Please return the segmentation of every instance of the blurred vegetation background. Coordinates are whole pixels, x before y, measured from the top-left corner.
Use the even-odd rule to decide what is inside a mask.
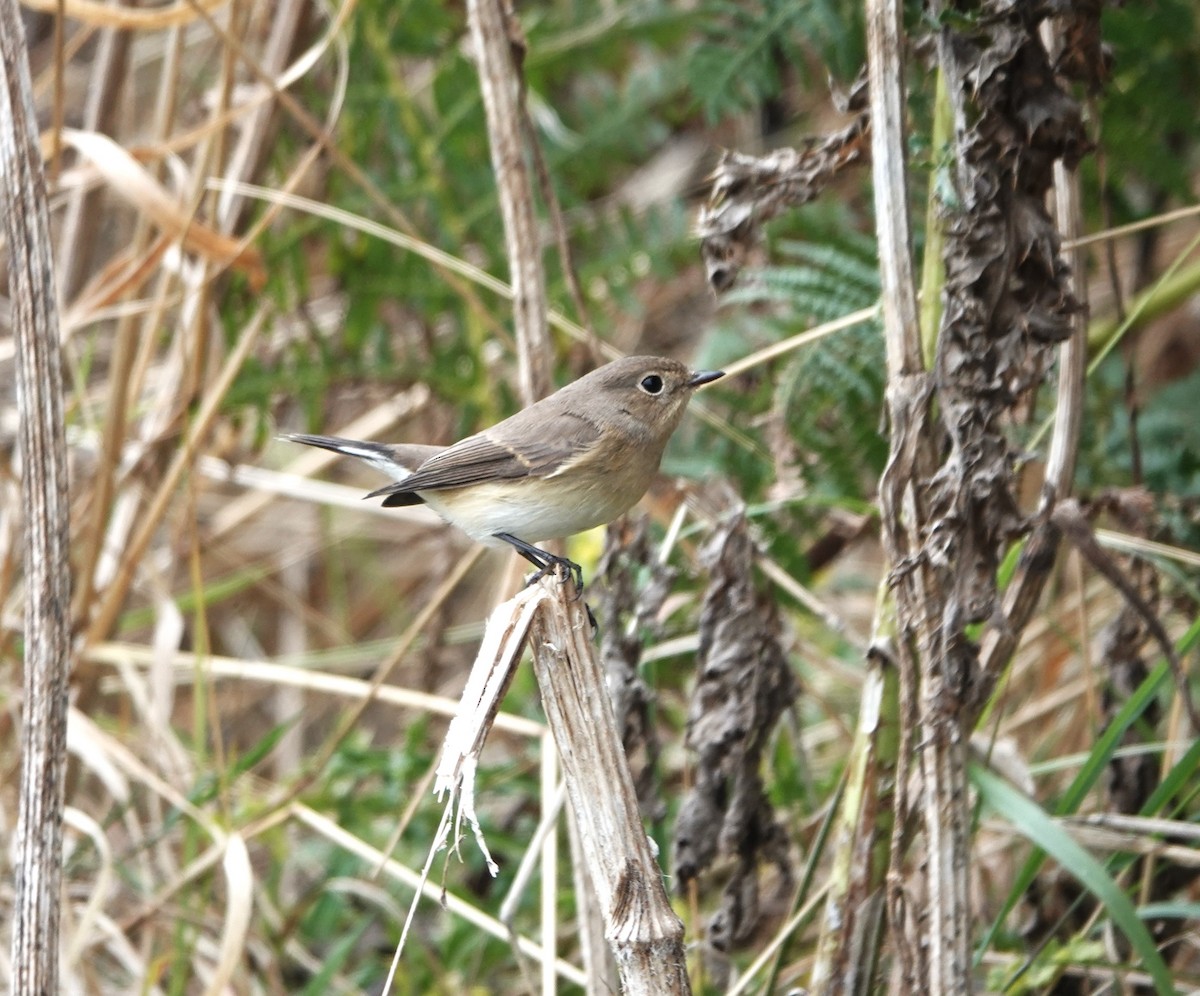
[[[441,812],[427,791],[437,749],[490,608],[516,589],[522,568],[426,518],[361,504],[371,472],[276,440],[281,430],[446,444],[509,415],[518,406],[502,224],[463,6],[431,0],[101,6],[66,0],[63,20],[30,2],[25,23],[44,133],[68,373],[75,633],[65,939],[72,992],[353,993],[379,991],[413,892],[398,868],[420,870]],[[597,362],[582,328],[619,351],[676,355],[702,368],[727,365],[879,301],[869,170],[847,171],[821,199],[774,221],[738,287],[718,300],[707,285],[692,226],[721,149],[762,152],[843,126],[829,93],[850,88],[863,62],[862,9],[850,0],[667,3],[584,0],[521,6],[527,106],[571,250],[559,255],[544,202],[547,261],[558,384]],[[756,925],[722,952],[697,946],[696,991],[723,991],[765,951],[745,987],[775,993],[803,983],[814,947],[825,860],[823,828],[844,770],[882,569],[872,499],[886,457],[883,341],[870,319],[731,376],[700,396],[644,505],[653,555],[669,567],[670,594],[633,621],[656,739],[649,824],[670,869],[671,828],[693,763],[684,743],[706,569],[696,555],[733,493],[746,508],[764,596],[800,691],[770,739],[761,776],[791,848],[792,877],[763,873]],[[1194,669],[1200,552],[1200,231],[1194,207],[1200,120],[1194,111],[1200,48],[1194,3],[1163,0],[1104,12],[1112,78],[1086,105],[1098,152],[1082,166],[1088,233],[1145,223],[1088,244],[1093,353],[1079,491],[1112,497],[1103,538],[1154,584],[1153,603]],[[1103,647],[1122,600],[1073,555],[1062,556],[985,731],[1043,807],[1061,817],[1113,809],[1104,784],[1078,798],[1067,791],[1080,772],[1130,756],[1149,759],[1145,778],[1172,786],[1141,813],[1196,825],[1199,757],[1166,681],[1139,714],[1137,743],[1103,744],[1100,733],[1133,690],[1110,690]],[[522,992],[521,961],[494,920],[548,800],[536,691],[520,677],[480,775],[478,805],[500,876],[491,879],[473,845],[432,877],[479,916],[424,899],[397,978],[397,993]],[[1108,935],[1106,913],[1041,859],[1040,897],[1062,888],[1058,911],[1008,915],[1028,845],[992,815],[979,816],[980,971],[1003,992],[1081,992],[1086,972],[1112,979],[1129,954]],[[12,835],[21,660],[21,572],[11,335],[0,312],[0,757],[0,839]],[[1172,890],[1149,890],[1158,868],[1131,858],[1181,838],[1132,823],[1093,852],[1138,902],[1151,894],[1180,984],[1200,986],[1193,863],[1171,857]],[[545,927],[534,882],[516,904],[513,930],[576,964],[575,898],[564,831],[556,896]],[[919,220],[946,164],[929,137],[934,94],[917,52],[911,63],[912,214]],[[1022,486],[1033,503],[1051,391],[1041,391],[1011,434],[1029,454]],[[691,939],[702,940],[725,872],[719,864],[678,899]],[[592,575],[604,542],[600,533],[572,540],[571,553]],[[933,28],[913,2],[908,25],[917,37]],[[576,270],[586,311],[573,303],[566,268]],[[1052,924],[1030,942],[1029,918]]]

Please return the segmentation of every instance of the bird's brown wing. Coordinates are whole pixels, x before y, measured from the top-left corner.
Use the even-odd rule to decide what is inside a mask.
[[[427,459],[410,477],[374,492],[367,497],[386,495],[384,506],[411,504],[419,500],[413,492],[456,488],[489,481],[550,476],[568,462],[587,452],[600,438],[600,429],[590,418],[572,413],[535,412],[531,407],[484,432],[467,438]]]

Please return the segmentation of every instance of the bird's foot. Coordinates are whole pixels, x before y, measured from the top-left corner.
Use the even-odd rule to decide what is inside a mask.
[[[557,576],[560,583],[565,584],[573,580],[575,587],[575,594],[572,600],[578,600],[582,595],[584,588],[581,565],[567,558],[546,554],[546,562],[539,566],[537,570],[526,579],[526,586],[532,585],[546,576],[553,574]]]
[[[575,585],[575,592],[571,601],[577,601],[582,597],[583,589],[582,573],[579,565],[565,558],[556,558],[554,561],[540,568],[526,579],[526,587],[535,583],[552,571],[557,572],[560,585],[573,581]],[[598,622],[589,604],[585,601],[583,605],[591,631],[593,640],[597,640],[599,635]]]
[[[528,543],[509,533],[500,532],[492,535],[514,547],[519,554],[535,566],[536,570],[525,582],[526,588],[552,572],[560,577],[561,584],[573,579],[576,589],[575,600],[581,598],[584,586],[581,566],[570,559],[552,554],[545,550]]]

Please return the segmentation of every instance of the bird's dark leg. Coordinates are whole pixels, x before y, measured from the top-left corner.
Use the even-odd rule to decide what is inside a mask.
[[[527,586],[534,583],[556,568],[562,568],[565,574],[564,581],[569,578],[574,581],[576,589],[576,598],[580,597],[584,588],[581,566],[567,558],[554,555],[542,549],[525,542],[509,533],[495,533],[495,538],[500,539],[514,547],[519,554],[535,566],[537,570],[526,582]]]

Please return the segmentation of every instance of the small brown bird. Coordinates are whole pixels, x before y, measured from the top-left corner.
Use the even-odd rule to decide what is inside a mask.
[[[486,430],[448,447],[408,444],[384,444],[296,433],[283,437],[364,460],[396,481],[365,496],[384,496],[384,506],[404,506],[423,503],[476,540],[490,546],[509,544],[536,567],[535,580],[554,568],[565,568],[582,591],[582,571],[578,564],[532,545],[536,542],[561,538],[610,522],[631,508],[643,496],[658,468],[664,450],[694,391],[724,375],[721,371],[692,372],[683,363],[667,358],[634,355],[609,363]]]

